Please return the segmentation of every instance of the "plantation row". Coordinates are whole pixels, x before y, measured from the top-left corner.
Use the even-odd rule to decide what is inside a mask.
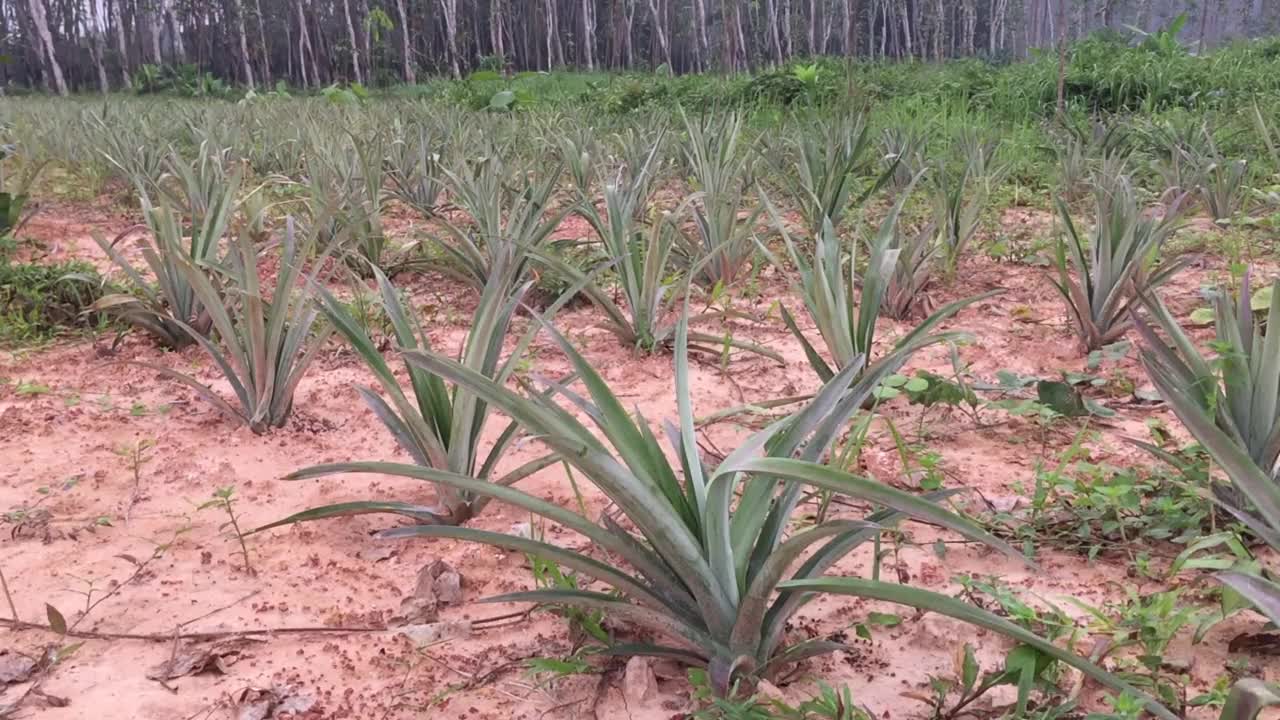
[[[971,253],[984,214],[1010,173],[998,141],[976,129],[926,138],[902,128],[876,132],[863,114],[792,120],[775,132],[761,132],[736,115],[634,124],[605,133],[559,117],[538,118],[534,132],[559,149],[553,162],[507,118],[443,113],[402,119],[386,108],[357,112],[312,104],[286,121],[299,104],[199,109],[180,119],[161,110],[106,119],[87,109],[51,121],[70,137],[74,127],[136,191],[147,231],[98,242],[128,282],[123,291],[103,295],[91,307],[175,349],[197,343],[232,389],[227,396],[164,364],[154,369],[192,388],[224,414],[261,434],[289,420],[295,388],[333,332],[350,345],[377,381],[358,391],[414,463],[350,462],[300,469],[293,479],[354,472],[399,475],[433,483],[439,501],[434,507],[382,500],[313,508],[269,526],[368,512],[396,513],[418,521],[384,536],[446,538],[492,544],[544,558],[609,587],[611,592],[553,587],[505,597],[605,611],[648,639],[615,651],[674,657],[707,670],[710,685],[720,696],[801,659],[840,648],[828,642],[785,644],[786,622],[816,593],[846,594],[934,611],[1009,636],[1028,649],[1030,668],[1062,662],[1143,703],[1159,718],[1176,716],[1126,680],[1004,618],[951,597],[894,582],[823,575],[835,563],[903,519],[920,519],[1018,558],[1022,552],[939,503],[948,493],[917,496],[848,472],[830,459],[856,412],[886,396],[886,384],[922,347],[964,340],[936,327],[981,297],[933,309],[916,306],[925,288],[953,275]],[[1209,130],[1118,124],[1056,134],[1058,203],[1057,282],[1084,351],[1098,350],[1131,333],[1142,343],[1144,366],[1159,392],[1230,480],[1212,486],[1219,501],[1258,538],[1280,550],[1280,332],[1280,298],[1253,293],[1246,274],[1237,299],[1224,287],[1215,303],[1216,356],[1204,357],[1160,300],[1156,289],[1182,267],[1162,249],[1192,207],[1226,220],[1265,200],[1246,193],[1247,165],[1220,154]],[[771,350],[694,329],[685,298],[716,295],[746,280],[765,262],[792,274],[815,338],[782,310],[823,385],[810,396],[784,399],[799,408],[708,465],[698,449],[689,381],[689,352]],[[555,313],[578,294],[596,304],[618,342],[639,352],[673,351],[679,419],[667,432],[677,463],[669,460],[645,418],[627,412],[614,390],[556,327]],[[481,295],[459,359],[433,352],[417,311],[392,278],[427,265],[453,272]],[[599,523],[518,489],[518,481],[554,463],[566,463],[614,503],[619,517]],[[598,557],[539,540],[465,527],[494,498],[590,537]],[[537,333],[547,334],[570,361],[574,375],[534,392],[510,389],[516,369]],[[841,494],[884,508],[861,520],[826,519],[793,533],[799,499],[808,488]],[[384,358],[368,319],[330,290],[349,271],[373,281],[395,350]],[[1263,564],[1217,577],[1274,622],[1280,621],[1280,588]],[[561,290],[508,352],[504,344],[537,276],[556,277]],[[382,226],[393,203],[416,213],[437,231],[418,247],[395,247]],[[584,219],[594,236],[588,250],[564,252],[552,238],[570,214]],[[500,462],[520,434],[538,438],[549,454],[499,475]],[[874,354],[875,319],[925,317],[885,352]],[[495,443],[485,443],[484,428],[496,410],[510,421]],[[95,163],[87,150],[58,164],[82,173]],[[1275,698],[1264,684],[1241,682],[1240,697]],[[1247,718],[1255,705],[1231,701],[1226,715]],[[18,159],[33,169],[55,144]],[[1260,112],[1256,130],[1272,145],[1273,133]]]

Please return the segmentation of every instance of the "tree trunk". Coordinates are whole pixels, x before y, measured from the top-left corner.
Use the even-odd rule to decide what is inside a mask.
[[[794,57],[794,52],[792,30],[792,21],[791,0],[782,0],[782,26],[785,51],[785,57],[788,59]]]
[[[120,3],[124,0],[108,0],[112,24],[114,27],[117,49],[120,59],[120,64],[122,79],[122,84],[125,89],[133,89],[130,75],[129,58],[124,27],[120,13]]]
[[[401,29],[402,53],[402,78],[406,84],[416,84],[416,75],[412,57],[409,21],[405,0],[396,0]]]
[[[161,26],[159,14],[152,8],[147,13],[151,54],[152,63],[158,66],[163,64],[163,58],[160,40],[161,30]]]
[[[557,0],[544,0],[544,15],[547,33],[547,53],[548,71],[565,65],[563,46],[560,35]]]
[[[780,66],[783,62],[782,48],[778,26],[778,20],[774,0],[765,0],[765,11],[766,17],[764,25],[766,30],[769,48],[775,64]]]
[[[246,85],[251,89],[255,87],[244,19],[243,0],[234,0],[234,11],[236,15],[236,26],[241,57],[242,71]]]
[[[1203,55],[1205,48],[1207,20],[1209,13],[1208,0],[1200,0],[1201,7],[1199,28],[1198,35],[1198,54]]]
[[[851,57],[856,56],[856,43],[854,34],[855,28],[854,20],[855,16],[854,4],[855,0],[844,0],[843,4],[842,27],[842,50],[846,56]]]
[[[359,0],[358,10],[360,19],[356,25],[362,26],[360,36],[362,44],[362,49],[363,66],[366,82],[371,85],[375,82],[374,71],[374,59],[371,46],[372,22],[369,4],[368,0]]]
[[[810,57],[818,55],[816,31],[817,25],[818,7],[817,0],[809,0],[809,9],[807,29],[807,42],[808,50]]]
[[[267,86],[271,86],[274,82],[271,65],[271,54],[269,46],[266,39],[265,28],[265,17],[263,14],[261,6],[261,0],[255,0],[255,8],[259,41],[259,51],[261,55],[261,65],[264,78],[264,82]],[[285,22],[286,29],[289,23]]]
[[[342,8],[350,46],[352,68],[355,82],[364,85],[364,80],[361,70],[360,59],[360,49],[350,11],[350,0],[342,0]]]
[[[705,0],[694,0],[695,24],[696,35],[695,40],[695,55],[699,68],[705,72],[711,60],[707,30],[707,17]]]
[[[440,0],[440,5],[443,11],[446,37],[447,51],[451,73],[455,79],[461,79],[461,71],[458,54],[457,37],[457,0]]]
[[[664,29],[664,20],[655,0],[648,0],[648,4],[651,12],[656,37],[660,51],[666,65],[668,74],[672,73],[671,60],[671,53],[667,38],[667,34]]]
[[[904,0],[903,2],[896,2],[899,8],[899,13],[906,57],[914,58],[915,53],[914,50],[913,35],[911,21],[908,10],[907,4]]]
[[[1058,48],[1059,54],[1058,61],[1057,94],[1056,114],[1058,119],[1062,120],[1065,116],[1065,87],[1067,52],[1066,4],[1068,0],[1058,0]]]
[[[303,86],[308,87],[308,74],[312,85],[318,86],[321,82],[318,68],[307,25],[307,17],[304,9],[303,0],[294,0],[295,7],[299,22],[299,30],[298,49],[299,65]]]
[[[52,78],[54,89],[62,96],[68,95],[68,89],[63,75],[61,66],[56,56],[52,36],[50,32],[43,0],[28,0],[31,19],[36,35],[44,56],[46,65]]]
[[[492,0],[490,7],[490,16],[489,21],[491,45],[496,56],[502,59],[505,68],[506,62],[506,54],[504,34],[503,0]]]
[[[172,4],[172,0],[163,0],[163,13],[168,22],[171,35],[171,40],[175,63],[186,63],[186,51],[180,27],[177,16]],[[90,0],[91,3],[97,0]]]
[[[594,0],[582,0],[582,18],[584,31],[582,41],[583,58],[588,72],[594,71],[595,67],[594,47],[596,39],[596,25]]]
[[[104,40],[105,28],[102,23],[97,2],[92,1],[88,3],[92,36],[90,48],[91,58],[95,65],[101,92],[106,95],[110,88],[107,73],[103,61],[105,50],[105,44]]]

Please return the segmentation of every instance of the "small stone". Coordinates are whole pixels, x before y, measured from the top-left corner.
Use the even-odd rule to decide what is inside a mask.
[[[757,681],[756,690],[757,695],[766,699],[779,700],[785,700],[783,693],[779,688],[767,680],[762,679]]]
[[[629,707],[642,707],[656,698],[658,693],[656,678],[653,672],[650,659],[642,656],[635,656],[629,659],[625,667],[623,682],[623,691],[624,697]]]
[[[452,566],[440,559],[430,565],[427,572],[433,577],[433,591],[440,605],[452,606],[461,604],[463,599],[462,586],[462,577]]]
[[[987,496],[987,499],[994,511],[1002,513],[1010,513],[1020,507],[1024,502],[1025,498],[1018,496]]]
[[[378,562],[383,561],[395,556],[399,552],[394,546],[388,543],[380,543],[372,547],[361,550],[357,554],[357,558],[367,562]]]
[[[468,621],[442,621],[426,624],[406,625],[397,630],[421,647],[445,640],[469,638],[472,632],[472,624]]]

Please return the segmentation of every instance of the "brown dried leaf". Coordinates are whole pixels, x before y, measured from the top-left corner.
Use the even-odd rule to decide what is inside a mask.
[[[147,678],[154,680],[166,680],[209,672],[227,675],[229,667],[239,660],[245,640],[239,639],[217,643],[206,648],[188,648],[148,671]]]
[[[25,682],[32,676],[37,668],[36,660],[10,650],[2,650],[0,654],[0,685]]]

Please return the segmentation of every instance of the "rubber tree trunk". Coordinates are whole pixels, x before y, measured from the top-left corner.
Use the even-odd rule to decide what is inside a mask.
[[[350,45],[352,67],[354,79],[356,83],[365,84],[361,70],[360,59],[360,47],[352,20],[349,0],[342,0],[342,6],[348,38]]]
[[[32,23],[39,43],[45,58],[46,65],[53,81],[53,87],[59,95],[64,96],[69,94],[61,66],[56,55],[52,37],[48,23],[43,0],[28,0],[29,7]]]
[[[244,19],[244,10],[242,0],[235,0],[234,9],[236,16],[236,25],[240,54],[240,58],[245,84],[252,90],[255,86],[252,65],[250,58]]]
[[[457,32],[457,0],[439,0],[443,12],[448,56],[451,73],[455,79],[461,79],[461,69],[458,55]]]
[[[125,34],[124,25],[121,19],[120,8],[121,0],[107,0],[110,4],[109,10],[111,17],[111,23],[114,27],[117,49],[120,59],[120,67],[122,79],[122,84],[125,89],[132,89],[130,73],[128,49]]]
[[[405,0],[397,0],[397,10],[400,18],[402,47],[402,75],[405,83],[414,84],[416,80],[411,51],[410,32]]]
[[[648,0],[648,4],[651,14],[656,37],[662,57],[667,68],[668,74],[672,72],[672,65],[670,48],[665,29],[665,24],[661,13],[655,0]]]

